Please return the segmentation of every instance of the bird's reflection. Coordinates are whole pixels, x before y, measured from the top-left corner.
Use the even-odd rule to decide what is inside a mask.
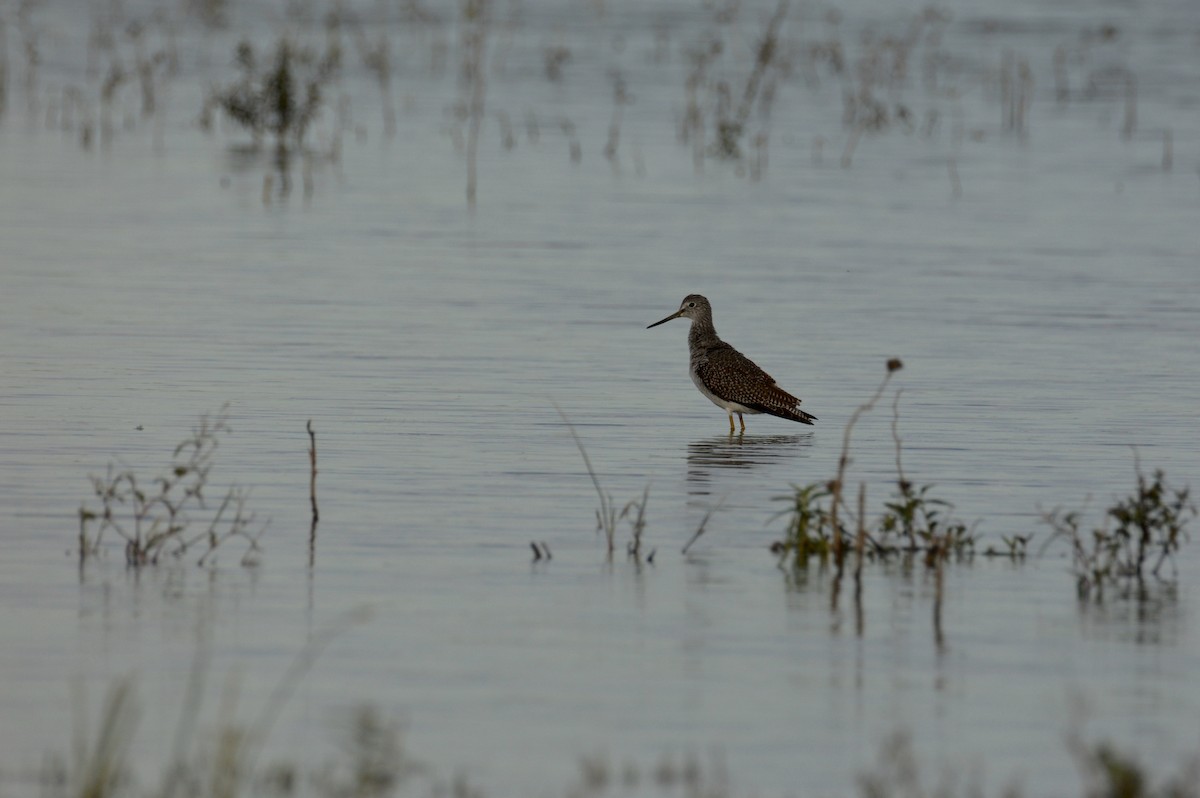
[[[722,435],[693,441],[687,447],[687,478],[690,494],[706,494],[710,492],[713,473],[725,469],[739,469],[750,470],[766,465],[783,461],[799,455],[812,445],[814,438],[812,433],[787,435]]]

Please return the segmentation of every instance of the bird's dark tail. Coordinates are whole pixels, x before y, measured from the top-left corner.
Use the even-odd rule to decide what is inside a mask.
[[[766,411],[774,415],[786,419],[806,424],[813,425],[818,419],[813,415],[798,409],[790,410],[777,410],[773,409]]]
[[[765,389],[757,398],[761,401],[745,405],[753,410],[789,420],[812,425],[818,418],[798,408],[802,400],[775,385]]]

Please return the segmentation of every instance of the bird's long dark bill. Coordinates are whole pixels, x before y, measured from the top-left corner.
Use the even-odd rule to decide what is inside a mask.
[[[663,319],[648,326],[646,329],[649,329],[660,325],[679,317],[679,312],[676,312]]]

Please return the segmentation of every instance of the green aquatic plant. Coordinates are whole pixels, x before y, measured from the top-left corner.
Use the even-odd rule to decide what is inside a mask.
[[[966,523],[949,515],[954,505],[948,501],[929,494],[934,485],[928,484],[917,487],[903,479],[899,479],[893,500],[884,503],[884,511],[878,523],[874,548],[881,553],[889,553],[897,551],[924,552],[927,557],[947,557],[952,554],[963,555],[973,550],[975,537]],[[902,539],[897,543],[891,542],[896,538]]]
[[[1105,586],[1113,586],[1126,595],[1143,586],[1147,575],[1162,582],[1174,582],[1177,577],[1173,557],[1188,539],[1187,524],[1197,516],[1197,507],[1191,499],[1189,488],[1176,489],[1170,486],[1163,470],[1155,470],[1151,478],[1146,477],[1135,455],[1135,489],[1131,495],[1118,499],[1105,510],[1102,526],[1093,528],[1090,535],[1082,530],[1082,511],[1065,512],[1059,507],[1043,514],[1043,521],[1054,531],[1042,551],[1056,540],[1065,539],[1070,546],[1073,571],[1080,597],[1102,599]],[[1170,573],[1163,573],[1166,566],[1170,567]]]
[[[797,569],[807,566],[809,558],[815,556],[823,563],[831,558],[840,574],[846,554],[853,550],[860,561],[863,556],[881,559],[900,554],[922,554],[930,567],[952,556],[968,556],[973,550],[976,538],[971,527],[951,515],[953,504],[932,494],[933,484],[917,486],[906,478],[902,462],[902,444],[898,430],[900,390],[894,397],[892,430],[895,443],[897,476],[895,492],[874,524],[867,524],[864,491],[860,490],[858,514],[848,506],[845,495],[845,474],[850,461],[850,444],[853,427],[862,416],[871,411],[882,396],[893,374],[904,367],[900,359],[890,359],[883,380],[870,399],[856,409],[845,427],[837,475],[832,480],[792,486],[792,494],[775,498],[792,505],[775,516],[790,516],[784,538],[773,545],[772,550]]]
[[[837,523],[832,509],[833,497],[832,483],[815,482],[804,485],[792,485],[792,495],[777,496],[775,500],[788,502],[792,505],[775,516],[790,515],[784,539],[773,544],[772,550],[785,558],[790,557],[795,567],[806,567],[809,557],[816,557],[824,563],[835,548],[835,539],[840,541],[836,546],[848,546],[849,531]]]
[[[277,151],[281,156],[302,148],[306,132],[323,107],[323,86],[332,78],[340,64],[340,49],[332,46],[322,54],[296,44],[287,37],[280,37],[269,58],[263,61],[248,41],[242,41],[235,49],[235,64],[242,74],[239,80],[210,93],[201,115],[202,127],[210,127],[212,110],[220,109],[233,121],[251,132],[257,145],[267,134],[274,137]]]
[[[216,416],[202,415],[197,428],[174,449],[170,462],[161,474],[146,482],[131,468],[118,469],[110,462],[103,476],[89,475],[98,506],[84,502],[79,509],[78,549],[81,563],[99,555],[108,530],[124,541],[125,561],[134,568],[182,558],[190,553],[200,552],[197,564],[205,565],[221,545],[237,538],[247,545],[240,562],[244,565],[255,564],[261,551],[258,543],[266,525],[252,529],[256,517],[245,508],[250,493],[236,485],[229,487],[214,510],[206,502],[205,494],[220,437],[229,432],[227,404]]]
[[[1025,559],[1028,545],[1033,537],[1032,533],[1027,535],[1002,535],[1001,540],[1004,545],[1004,549],[990,545],[983,551],[983,556],[1007,558],[1015,561]]]
[[[1087,741],[1077,729],[1067,734],[1067,747],[1079,770],[1081,781],[1079,798],[1200,798],[1200,754],[1185,758],[1175,772],[1165,777],[1140,764],[1134,753],[1106,741]],[[887,737],[880,747],[876,764],[858,775],[858,793],[861,798],[953,798],[957,796],[981,798],[987,794],[977,773],[964,774],[951,768],[942,771],[936,780],[926,779],[928,768],[924,768],[916,752],[911,733],[906,730],[898,730]],[[1022,791],[1014,782],[997,795],[1006,798],[1019,798],[1024,795],[1063,794]]]

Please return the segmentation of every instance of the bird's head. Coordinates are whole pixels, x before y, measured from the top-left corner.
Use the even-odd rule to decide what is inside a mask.
[[[711,317],[711,307],[708,301],[703,295],[691,294],[684,298],[678,310],[665,318],[648,326],[647,329],[657,326],[677,318],[685,318],[694,319]]]

